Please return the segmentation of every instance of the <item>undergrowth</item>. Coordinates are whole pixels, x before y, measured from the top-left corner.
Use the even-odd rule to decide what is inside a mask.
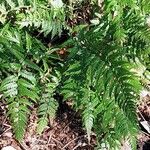
[[[0,3],[0,76],[0,92],[7,104],[7,115],[12,125],[15,136],[17,140],[21,141],[25,132],[28,120],[28,117],[31,113],[31,108],[36,104],[38,107],[38,118],[37,133],[41,134],[50,121],[51,126],[59,104],[54,95],[58,92],[64,96],[64,100],[71,99],[73,103],[73,108],[81,113],[83,124],[87,132],[89,143],[91,133],[95,132],[97,136],[97,148],[102,149],[102,143],[109,149],[119,149],[122,141],[128,138],[134,150],[136,147],[136,135],[138,132],[138,125],[136,113],[136,108],[139,92],[149,79],[150,62],[149,58],[150,52],[150,29],[147,20],[150,8],[150,4],[148,0],[139,1],[135,0],[107,0],[75,1],[63,2],[60,0],[40,1],[36,0],[32,1],[28,0],[6,0]],[[66,42],[51,45],[52,41],[59,38],[63,38],[63,31],[67,31],[69,38]],[[82,13],[82,6],[86,6],[85,8],[93,10],[89,13],[90,23],[84,21],[84,13]],[[48,43],[41,42],[45,38],[49,39]],[[70,22],[75,22],[70,26]],[[34,32],[39,34],[35,36]],[[77,7],[80,12],[76,11]]]

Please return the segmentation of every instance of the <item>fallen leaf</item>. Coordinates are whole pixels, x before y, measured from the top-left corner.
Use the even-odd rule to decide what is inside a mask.
[[[7,147],[4,147],[0,150],[17,150],[11,146],[6,146]]]
[[[142,121],[140,122],[141,124],[145,129],[149,134],[150,132],[150,126],[148,122],[146,121]]]

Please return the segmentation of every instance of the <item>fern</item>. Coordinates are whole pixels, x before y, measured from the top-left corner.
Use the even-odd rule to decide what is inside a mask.
[[[9,21],[9,20],[5,19],[13,12],[15,13],[10,17],[10,22],[12,19],[11,17],[14,17],[14,23],[20,26],[20,28],[27,27],[34,27],[34,29],[39,29],[40,33],[44,33],[45,36],[51,33],[51,38],[52,38],[56,35],[61,35],[62,30],[66,28],[67,26],[67,24],[65,22],[65,10],[64,12],[65,7],[62,1],[60,1],[61,3],[60,5],[54,1],[49,2],[51,3],[45,2],[35,1],[28,3],[26,1],[22,0],[23,1],[17,0],[16,3],[11,0],[7,0],[6,2],[6,6],[4,3],[2,3],[0,9],[2,14],[1,16],[1,20],[0,20],[3,24],[5,21]],[[21,11],[21,13],[19,12],[18,14],[18,11]],[[50,7],[50,8],[48,7],[49,5]],[[10,8],[10,9],[7,8],[11,7]]]
[[[135,97],[135,93],[134,89],[139,89],[140,86],[138,81],[136,81],[130,77],[131,73],[123,68],[118,67],[119,62],[115,62],[115,66],[108,67],[106,63],[99,60],[101,59],[96,57],[91,58],[88,56],[86,51],[87,58],[85,58],[85,54],[83,55],[86,62],[82,62],[83,57],[81,60],[81,65],[78,69],[72,69],[68,69],[65,74],[69,74],[70,75],[69,71],[71,71],[71,77],[66,78],[63,89],[62,93],[67,95],[64,95],[69,98],[68,96],[74,97],[74,100],[76,108],[83,110],[83,119],[88,135],[90,141],[90,134],[93,127],[97,130],[101,128],[101,129],[105,130],[105,128],[108,130],[107,137],[110,133],[108,128],[115,128],[119,123],[119,118],[125,118],[126,122],[128,119],[128,124],[121,122],[122,124],[131,125],[127,126],[128,132],[125,131],[122,126],[117,128],[117,135],[121,140],[122,135],[129,135],[126,133],[133,133],[132,129],[136,127],[137,122],[136,121],[135,106],[136,108]],[[111,107],[106,106],[105,103],[111,104],[112,103]],[[115,147],[116,143],[112,143],[108,142]],[[100,119],[102,114],[104,115],[103,120]],[[94,127],[99,124],[103,127]],[[111,140],[112,137],[108,137],[108,141]],[[113,71],[114,70],[119,73],[117,74]],[[68,95],[68,93],[72,93],[72,95]],[[83,65],[88,63],[88,66]],[[120,112],[121,117],[118,116]],[[115,124],[112,127],[111,124]],[[105,143],[107,140],[105,138]],[[83,67],[81,66],[85,66],[85,68]],[[71,68],[72,66],[68,67]],[[132,76],[133,78],[133,73]]]
[[[57,81],[56,81],[52,83],[48,83],[42,86],[43,89],[40,91],[42,92],[40,101],[40,105],[38,111],[39,118],[38,123],[37,132],[40,133],[43,131],[48,124],[49,121],[49,119],[52,126],[53,122],[53,121],[55,117],[58,105],[58,102],[53,98],[55,90],[58,85]]]
[[[137,59],[143,64],[148,60],[149,34],[149,28],[144,22],[144,15],[140,10],[139,5],[134,1],[106,1],[104,3],[104,10],[103,15],[100,19],[100,24],[90,29],[85,28],[80,32],[75,45],[77,47],[70,52],[72,56],[76,52],[76,57],[69,57],[67,64],[68,64],[64,72],[63,85],[62,93],[64,94],[66,98],[73,97],[74,103],[77,110],[82,110],[83,121],[89,137],[92,129],[99,135],[97,138],[100,143],[105,143],[108,148],[115,149],[119,146],[118,141],[127,137],[128,137],[133,145],[131,146],[135,147],[135,142],[136,140],[133,135],[136,135],[138,129],[136,111],[136,99],[138,98],[138,94],[141,89],[140,78],[132,69],[134,68],[133,62],[138,64]]]
[[[2,74],[1,80],[0,90],[7,102],[8,107],[8,111],[7,113],[10,119],[13,129],[15,136],[18,140],[22,140],[24,135],[29,115],[30,115],[30,107],[34,107],[32,106],[36,103],[42,104],[39,108],[39,120],[38,130],[42,131],[46,126],[43,125],[44,121],[50,117],[55,117],[55,112],[57,108],[57,103],[53,97],[53,92],[55,92],[55,88],[58,84],[57,78],[51,74],[51,82],[48,78],[50,73],[49,71],[52,64],[50,60],[51,58],[49,54],[46,54],[48,50],[41,42],[36,39],[31,37],[27,32],[19,32],[16,28],[12,28],[9,24],[5,24],[7,25],[1,30],[0,35],[1,40],[0,43],[1,47],[0,54],[1,52],[0,61],[0,70]],[[41,69],[39,66],[39,61],[43,62]],[[47,89],[42,82],[47,82]],[[41,97],[42,94],[42,99]]]
[[[141,89],[141,82],[144,86],[149,79],[149,72],[150,68],[149,57],[150,35],[149,26],[146,19],[149,12],[149,2],[146,0],[141,1],[133,0],[105,0],[102,2],[94,0],[85,2],[81,1],[70,2],[70,3],[59,1],[45,1],[7,0],[4,2],[0,2],[0,60],[0,90],[7,102],[8,108],[7,112],[13,127],[17,139],[21,141],[26,128],[28,116],[30,113],[30,109],[34,104],[38,104],[38,125],[37,130],[40,134],[48,124],[50,119],[51,126],[58,107],[58,102],[54,99],[54,95],[57,90],[63,95],[65,99],[71,98],[74,104],[74,108],[78,111],[80,111],[84,126],[87,131],[88,139],[90,143],[90,136],[93,130],[97,134],[98,148],[102,149],[102,143],[109,149],[119,149],[122,140],[128,139],[135,150],[136,136],[138,130],[138,126],[136,112],[136,106],[139,92]],[[89,4],[95,14],[91,13],[90,17],[91,21],[90,25],[79,25],[72,29],[68,25],[68,19],[76,15],[74,9],[80,5]],[[60,45],[48,48],[39,40],[31,34],[35,31],[48,37],[49,33],[51,38],[61,35],[64,29],[68,29],[70,36],[75,30],[75,37]],[[60,60],[57,51],[60,48],[65,48],[68,55],[64,60]],[[137,71],[137,66],[141,66],[140,71]],[[61,71],[60,76],[56,70]],[[68,13],[71,16],[67,17]]]
[[[18,140],[22,140],[27,122],[27,115],[29,115],[30,111],[29,112],[28,106],[31,106],[32,103],[27,99],[30,99],[36,101],[38,98],[36,85],[34,81],[36,81],[36,80],[33,75],[25,71],[26,72],[22,71],[21,70],[20,75],[13,75],[8,77],[3,80],[1,84],[0,91],[4,93],[4,95],[7,100],[8,110],[7,114],[10,118],[12,124],[16,137]],[[31,90],[32,88],[32,92]]]

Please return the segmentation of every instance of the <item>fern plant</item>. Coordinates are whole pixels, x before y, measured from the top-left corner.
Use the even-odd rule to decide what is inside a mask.
[[[38,121],[37,132],[41,134],[44,129],[48,124],[50,119],[51,126],[59,103],[53,98],[56,91],[61,93],[65,99],[71,98],[75,109],[80,112],[83,121],[83,125],[87,131],[88,139],[90,143],[90,136],[93,131],[96,132],[98,149],[103,149],[103,144],[108,149],[120,149],[122,140],[129,140],[134,150],[136,146],[136,135],[138,131],[138,125],[136,113],[136,106],[139,92],[141,89],[141,80],[145,79],[149,72],[149,63],[150,29],[147,23],[146,19],[149,12],[147,0],[140,1],[136,0],[106,0],[102,1],[96,0],[87,1],[95,14],[91,14],[91,24],[80,25],[73,28],[67,26],[67,16],[70,12],[69,8],[73,9],[80,4],[84,4],[83,0],[78,3],[64,3],[60,0],[56,1],[52,0],[51,1],[7,0],[4,2],[0,2],[0,70],[1,77],[0,80],[0,91],[7,102],[8,116],[11,122],[17,139],[22,140],[26,127],[28,116],[31,112],[30,109],[34,104],[38,104]],[[44,34],[47,38],[50,33],[52,38],[55,36],[60,35],[63,29],[68,29],[69,34],[75,31],[77,33],[67,41],[60,45],[55,45],[54,48],[50,48],[32,35],[33,31]],[[56,51],[64,47],[68,52],[65,59],[61,59]],[[140,75],[134,70],[139,63],[146,68]]]
[[[63,83],[62,94],[64,94],[66,99],[73,98],[74,104],[76,109],[81,111],[82,113],[83,122],[87,131],[89,142],[90,140],[90,135],[92,130],[97,133],[97,140],[101,144],[97,147],[101,148],[102,143],[109,149],[120,149],[121,141],[127,138],[132,144],[133,149],[136,149],[136,136],[138,129],[138,125],[136,113],[136,109],[138,94],[141,88],[140,79],[138,75],[133,70],[134,66],[137,62],[137,58],[145,67],[149,61],[149,39],[150,31],[148,26],[147,26],[145,17],[146,11],[141,10],[141,3],[135,0],[129,2],[128,0],[120,1],[114,0],[110,1],[104,0],[102,5],[103,13],[96,12],[96,16],[97,22],[92,21],[93,25],[82,30],[75,39],[76,44],[74,49],[70,49],[70,56],[67,62],[67,65],[64,70],[63,77]]]
[[[63,29],[67,28],[67,25],[65,21],[65,10],[64,12],[65,6],[61,0],[59,2],[53,0],[48,2],[46,1],[40,1],[36,0],[32,1],[18,0],[15,1],[11,0],[6,0],[6,2],[4,3],[2,2],[0,6],[1,17],[0,18],[0,22],[4,23],[7,21],[12,21],[14,24],[19,25],[20,28],[28,27],[32,29],[38,29],[40,33],[44,33],[45,36],[51,33],[51,37],[52,39],[55,35],[59,35],[60,36]]]
[[[57,72],[55,74],[50,71],[54,65],[51,60],[58,57],[54,55],[52,58],[52,54],[48,54],[48,49],[41,42],[36,39],[31,37],[27,32],[19,32],[17,29],[13,28],[7,23],[6,26],[1,30],[0,35],[0,40],[1,38],[0,45],[1,47],[0,52],[1,56],[0,57],[0,71],[2,75],[1,80],[0,92],[3,93],[4,98],[7,102],[8,110],[7,114],[10,119],[15,135],[18,140],[22,140],[24,135],[28,119],[28,115],[31,114],[30,109],[35,104],[39,104],[39,109],[38,113],[39,117],[39,121],[37,129],[38,133],[41,133],[47,125],[49,121],[49,117],[54,118],[58,103],[54,100],[53,95],[57,86],[59,82]]]
[[[73,98],[76,110],[82,110],[83,121],[85,125],[87,132],[89,140],[90,142],[90,135],[93,128],[99,136],[97,136],[99,143],[105,143],[108,147],[110,146],[116,148],[118,142],[124,137],[130,136],[131,137],[135,135],[137,131],[136,129],[137,125],[136,116],[136,104],[135,100],[137,96],[136,93],[139,89],[140,85],[138,81],[131,72],[127,69],[131,65],[127,62],[114,60],[114,57],[117,59],[116,54],[111,60],[111,66],[109,66],[106,58],[100,59],[102,58],[94,54],[90,54],[86,49],[89,49],[86,46],[81,55],[76,58],[79,59],[76,63],[74,60],[72,65],[69,61],[67,70],[64,73],[65,78],[64,80],[64,84],[62,92],[67,98]],[[111,55],[109,59],[113,56]],[[104,134],[106,136],[101,136]]]

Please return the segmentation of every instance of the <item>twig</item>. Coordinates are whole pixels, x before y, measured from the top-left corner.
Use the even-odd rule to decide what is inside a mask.
[[[65,150],[65,148],[73,142],[82,137],[86,137],[86,135],[81,135],[83,136],[80,136],[72,140],[65,145],[61,150]]]
[[[4,131],[0,136],[5,135],[3,134],[7,132],[7,131],[11,130],[12,127],[9,125],[4,124],[4,126],[8,127],[8,129],[4,130]]]
[[[146,121],[146,120],[138,108],[138,111],[143,120]]]
[[[11,129],[11,127],[7,129],[1,134],[1,136],[5,133]]]
[[[58,143],[62,146],[64,145],[59,141],[56,139],[52,137],[51,138],[52,140]]]
[[[147,132],[142,131],[142,133],[148,136],[149,138],[150,136],[150,134],[146,133]]]
[[[81,143],[77,144],[72,150],[74,150],[78,148],[80,145],[81,147]]]
[[[56,144],[52,144],[52,142],[50,145],[50,143],[46,145],[51,146],[56,146]]]
[[[24,143],[22,143],[18,141],[19,144],[21,149],[24,150],[30,150],[26,147],[28,146]]]
[[[3,126],[5,126],[11,128],[12,128],[12,126],[4,123]]]
[[[49,144],[52,137],[52,133],[54,132],[50,132],[50,135],[47,143]]]

